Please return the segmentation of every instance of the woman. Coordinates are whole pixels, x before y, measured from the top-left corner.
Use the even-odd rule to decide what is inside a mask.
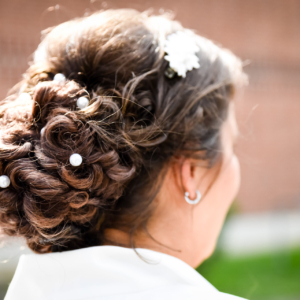
[[[193,269],[212,253],[227,211],[238,190],[239,184],[239,163],[233,152],[233,146],[237,131],[232,97],[237,86],[245,80],[240,61],[234,55],[164,16],[151,16],[131,10],[109,10],[98,12],[88,17],[69,21],[49,30],[35,53],[33,62],[22,80],[0,104],[1,139],[0,144],[0,226],[7,235],[25,237],[28,246],[38,254],[22,256],[5,299],[238,299],[236,297],[219,292]]]

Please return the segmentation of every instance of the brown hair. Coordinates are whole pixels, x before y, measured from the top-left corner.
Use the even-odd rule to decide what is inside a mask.
[[[205,160],[211,165],[220,157],[220,129],[227,116],[228,105],[233,93],[235,84],[243,77],[240,60],[228,51],[220,48],[205,38],[195,35],[200,50],[197,54],[200,62],[200,68],[187,72],[186,78],[179,77],[169,78],[164,74],[168,67],[161,42],[167,35],[182,29],[180,24],[163,16],[152,16],[132,10],[108,10],[64,23],[45,32],[45,36],[35,53],[34,61],[25,74],[23,80],[13,88],[8,97],[0,102],[0,175],[8,175],[12,183],[8,188],[0,189],[0,225],[6,234],[25,237],[30,248],[39,253],[68,250],[103,244],[105,238],[104,233],[105,228],[119,228],[133,235],[136,230],[145,229],[153,207],[153,201],[163,179],[163,171],[175,155],[192,156]],[[83,163],[77,168],[69,164],[69,156],[78,152],[83,158]],[[90,104],[86,109],[77,109],[76,100],[81,96],[89,96]],[[56,73],[63,73],[68,80],[63,85],[52,80]],[[41,136],[40,131],[44,126],[45,130]],[[24,92],[32,97],[24,97]]]

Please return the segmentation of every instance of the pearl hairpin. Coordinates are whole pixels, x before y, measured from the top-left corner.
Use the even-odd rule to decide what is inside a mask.
[[[0,188],[7,188],[10,184],[10,180],[8,176],[4,175],[0,176]]]
[[[77,107],[81,109],[82,109],[86,108],[89,104],[89,99],[87,97],[81,96],[83,97],[79,97],[77,101]]]
[[[40,135],[43,135],[45,130],[45,127],[43,127],[40,132]]]
[[[81,155],[76,153],[74,154],[72,154],[69,159],[71,165],[74,166],[80,166],[83,160]]]
[[[64,74],[60,73],[58,73],[54,76],[53,81],[54,81],[60,84],[64,84],[66,81],[66,76],[65,78]]]

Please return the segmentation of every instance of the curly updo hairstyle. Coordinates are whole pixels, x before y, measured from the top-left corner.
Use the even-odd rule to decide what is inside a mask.
[[[201,67],[187,72],[185,79],[176,75],[172,79],[165,75],[169,63],[164,58],[163,41],[170,34],[182,29],[181,25],[165,16],[155,16],[131,10],[108,10],[97,12],[90,16],[70,21],[45,31],[43,39],[35,53],[34,60],[22,79],[0,103],[0,175],[8,176],[11,182],[9,187],[0,189],[0,227],[7,235],[25,237],[30,248],[39,253],[71,250],[105,243],[105,230],[111,228],[123,230],[133,236],[137,230],[146,230],[149,217],[155,208],[154,199],[163,180],[166,168],[176,156],[193,157],[205,160],[212,166],[220,156],[220,130],[226,118],[229,105],[236,85],[243,77],[241,61],[228,51],[220,48],[208,40],[195,34],[195,38],[200,49],[197,54]],[[68,160],[73,153],[79,153],[83,159],[82,165],[75,167]],[[81,110],[75,105],[80,96],[88,97],[89,105]],[[52,80],[57,73],[63,73],[66,79],[65,83]]]

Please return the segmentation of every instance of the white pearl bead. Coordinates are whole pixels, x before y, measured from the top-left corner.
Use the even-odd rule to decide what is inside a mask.
[[[55,81],[60,84],[64,84],[66,80],[66,76],[65,78],[64,74],[60,73],[58,73],[54,76],[53,81]]]
[[[7,188],[10,184],[10,180],[8,176],[4,175],[3,175],[1,176],[0,177],[0,187],[3,188]]]
[[[45,130],[45,127],[43,127],[40,132],[40,135],[43,135]]]
[[[72,166],[80,166],[82,162],[82,160],[83,160],[81,155],[76,153],[71,155],[69,160]]]
[[[78,97],[77,103],[77,107],[81,109],[82,109],[86,108],[89,104],[89,99],[86,97],[80,97],[79,99]]]
[[[31,99],[31,97],[29,93],[21,93],[18,98],[23,101],[25,102],[26,101],[30,101]]]

